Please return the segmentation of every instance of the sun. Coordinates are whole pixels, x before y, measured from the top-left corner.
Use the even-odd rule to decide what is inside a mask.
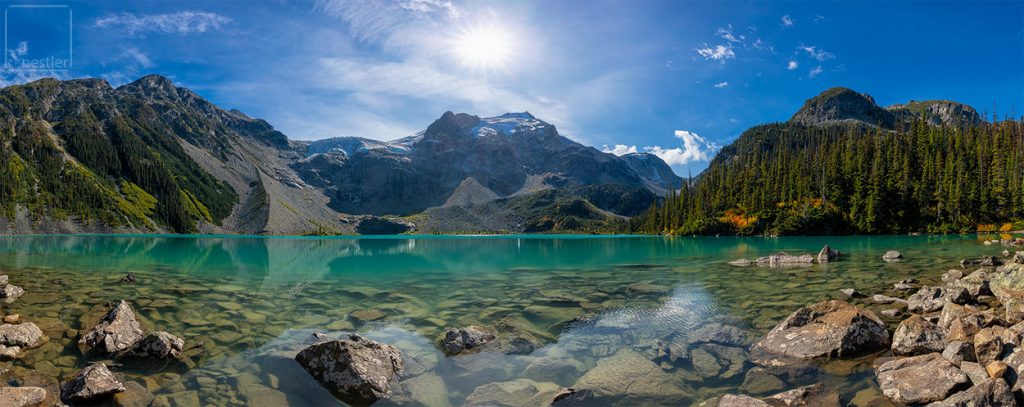
[[[454,54],[459,63],[471,68],[488,70],[502,68],[506,68],[514,53],[515,45],[513,36],[506,30],[494,25],[487,25],[471,28],[463,31],[453,39],[452,44]]]

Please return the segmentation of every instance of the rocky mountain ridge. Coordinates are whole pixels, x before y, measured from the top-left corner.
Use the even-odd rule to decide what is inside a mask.
[[[847,88],[836,87],[831,88],[808,100],[792,117],[789,121],[806,125],[816,126],[840,123],[856,123],[888,129],[894,129],[898,126],[906,125],[918,118],[923,118],[929,125],[971,126],[980,124],[983,120],[975,109],[967,105],[946,100],[911,101],[905,104],[897,104],[884,108],[878,105],[870,95],[857,92]]]

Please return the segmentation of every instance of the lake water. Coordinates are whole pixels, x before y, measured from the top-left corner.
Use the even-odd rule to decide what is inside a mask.
[[[416,359],[425,372],[405,382],[395,397],[410,405],[441,406],[501,402],[535,405],[559,389],[577,384],[609,394],[602,401],[621,405],[694,404],[721,393],[770,393],[807,384],[824,383],[837,389],[844,403],[878,402],[871,367],[873,355],[856,360],[818,363],[814,369],[768,376],[745,361],[744,349],[786,316],[804,304],[841,297],[837,289],[851,287],[868,294],[892,294],[891,284],[909,277],[936,284],[941,273],[965,257],[1000,254],[1003,247],[982,245],[978,236],[721,238],[602,237],[554,236],[305,238],[123,236],[30,236],[0,238],[0,271],[28,293],[2,309],[40,326],[51,340],[44,346],[28,351],[23,359],[2,363],[4,381],[53,386],[100,357],[84,356],[75,342],[116,300],[127,299],[148,330],[164,330],[185,338],[187,347],[202,343],[204,348],[190,351],[191,363],[157,366],[114,365],[113,369],[156,395],[158,405],[339,405],[290,358],[310,342],[313,331],[335,336],[352,331],[394,345]],[[446,357],[438,344],[445,328],[475,325],[497,330],[502,346],[469,355]],[[815,254],[826,242],[845,254],[839,262],[802,268],[734,267],[726,262],[784,251]],[[736,327],[746,335],[741,344],[702,343],[701,334],[724,326]],[[888,249],[902,250],[906,260],[888,264],[879,258]],[[673,358],[657,351],[659,343],[674,343]],[[139,277],[134,285],[117,282],[128,271]],[[888,307],[853,300],[877,312]],[[899,320],[887,320],[892,331]]]

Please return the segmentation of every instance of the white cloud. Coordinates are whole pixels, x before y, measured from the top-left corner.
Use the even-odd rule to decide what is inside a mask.
[[[781,17],[781,24],[786,27],[789,27],[794,25],[794,21],[789,15],[785,15]]]
[[[797,49],[805,52],[812,58],[820,62],[829,59],[835,58],[834,55],[824,50],[820,49],[815,46],[800,45]]]
[[[153,66],[151,59],[137,48],[135,47],[129,47],[124,50],[124,56],[134,61],[140,65],[144,68],[149,68]]]
[[[819,65],[809,71],[809,77],[813,78],[820,74],[823,70],[821,66]]]
[[[793,60],[789,60],[787,65],[787,69],[792,71],[797,69],[799,65],[797,61]]]
[[[728,86],[730,84],[726,81],[725,81],[718,83],[714,84],[714,87],[717,88],[723,88]]]
[[[727,28],[719,28],[716,33],[720,37],[730,42],[737,43],[742,43],[747,37],[741,34],[737,36],[733,34],[733,28],[730,23]]]
[[[721,61],[723,64],[728,59],[735,58],[735,54],[731,47],[727,47],[723,45],[717,45],[712,48],[706,45],[705,46],[696,50],[698,54],[702,56],[707,60]]]
[[[692,162],[703,161],[709,161],[720,148],[716,143],[710,142],[695,133],[684,130],[676,130],[674,135],[682,140],[683,144],[681,147],[671,148],[666,148],[659,146],[647,146],[642,149],[647,152],[657,156],[670,165],[684,165]]]
[[[615,155],[620,156],[628,154],[639,153],[636,145],[629,146],[621,144],[617,144],[611,148],[606,144],[602,147],[602,152],[606,153],[610,153]]]
[[[14,61],[17,61],[22,56],[26,55],[28,52],[28,45],[27,41],[20,41],[17,47],[14,47],[8,50],[9,58]]]
[[[222,29],[234,21],[229,18],[215,13],[199,11],[182,11],[176,13],[144,15],[128,13],[114,14],[97,19],[94,23],[94,27],[119,31],[131,36],[143,36],[148,33],[187,35]]]

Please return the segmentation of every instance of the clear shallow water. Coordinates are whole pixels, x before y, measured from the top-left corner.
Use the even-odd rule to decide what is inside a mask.
[[[743,349],[800,306],[841,296],[839,288],[853,287],[867,294],[890,293],[891,284],[908,277],[932,283],[964,257],[999,254],[1003,247],[981,245],[978,237],[872,237],[700,238],[543,236],[344,238],[171,237],[146,236],[31,236],[0,238],[0,270],[28,294],[2,308],[40,326],[51,340],[15,362],[5,362],[3,380],[53,385],[99,357],[84,356],[75,343],[81,330],[89,329],[112,301],[128,300],[148,330],[165,330],[185,338],[187,347],[202,342],[204,351],[193,351],[193,366],[115,366],[116,370],[158,396],[157,403],[175,405],[339,405],[290,358],[318,331],[334,336],[353,331],[396,346],[416,358],[426,372],[406,382],[396,397],[413,405],[441,406],[510,400],[533,406],[537,401],[523,394],[549,396],[560,387],[580,384],[622,396],[608,399],[623,405],[650,404],[687,405],[723,393],[774,393],[782,389],[825,381],[839,390],[844,403],[860,404],[877,397],[870,368],[872,357],[818,364],[815,369],[776,375],[778,380],[764,379],[744,358]],[[494,351],[445,358],[437,344],[446,327],[478,325],[497,328],[500,336],[527,338],[535,347],[513,354]],[[823,266],[785,269],[729,266],[727,261],[779,252],[816,253],[826,242],[844,253],[842,260]],[[717,324],[735,326],[747,334],[744,343],[726,347],[699,342],[698,333]],[[658,342],[682,344],[684,357],[672,360],[657,352]],[[888,249],[900,249],[907,260],[885,264],[879,257]],[[137,284],[117,283],[126,272],[136,272]],[[853,301],[876,311],[887,307]]]

